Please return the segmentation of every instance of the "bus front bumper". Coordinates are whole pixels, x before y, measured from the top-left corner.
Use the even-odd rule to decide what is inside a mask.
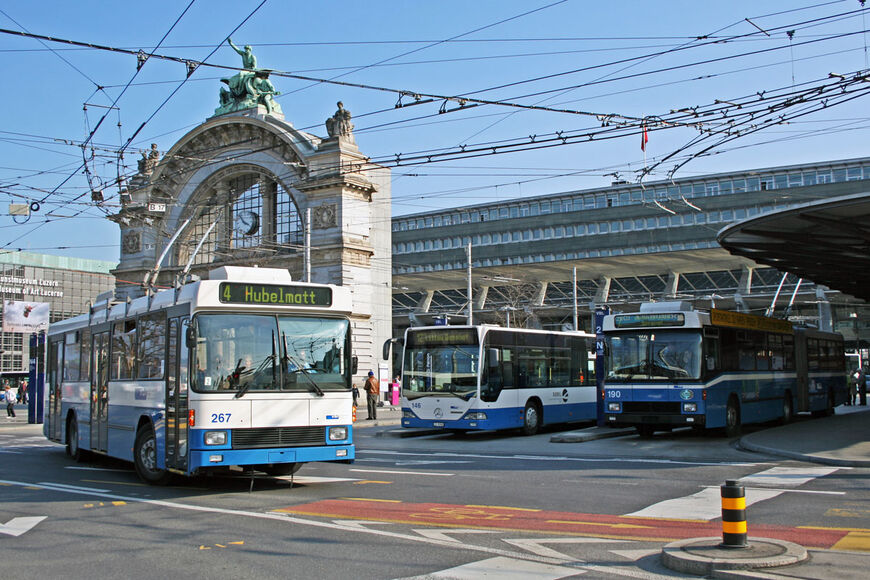
[[[619,427],[628,427],[642,425],[690,426],[705,426],[706,422],[706,416],[702,414],[692,415],[657,415],[622,413],[613,414],[611,413],[605,413],[605,418],[608,425]]]
[[[349,445],[334,445],[311,447],[284,448],[244,449],[235,450],[231,449],[197,450],[191,450],[189,457],[190,471],[203,467],[245,466],[286,463],[300,463],[320,461],[351,461],[355,459],[355,445]]]

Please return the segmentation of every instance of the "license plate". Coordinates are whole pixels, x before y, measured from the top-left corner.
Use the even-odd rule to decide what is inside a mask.
[[[445,426],[444,422],[434,422],[433,425],[435,427],[443,427]]]

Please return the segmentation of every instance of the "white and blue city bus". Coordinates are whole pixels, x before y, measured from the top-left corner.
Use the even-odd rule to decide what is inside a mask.
[[[680,426],[692,426],[698,429],[723,428],[728,436],[739,434],[741,425],[776,420],[789,423],[795,412],[811,412],[817,415],[832,414],[835,406],[845,402],[847,395],[844,347],[842,335],[794,326],[788,321],[722,310],[698,311],[682,301],[642,304],[639,312],[608,315],[604,321],[606,369],[604,396],[606,423],[615,426],[634,426],[642,436]]]
[[[274,475],[292,475],[305,461],[353,461],[351,376],[357,361],[351,355],[350,290],[335,286],[294,282],[285,269],[223,267],[212,270],[207,280],[196,281],[127,302],[97,301],[86,314],[52,324],[47,337],[48,365],[44,432],[49,439],[66,444],[67,452],[78,461],[90,452],[133,462],[140,477],[148,483],[163,484],[174,474],[192,476],[237,466]]]
[[[596,416],[596,393],[593,362],[589,352],[594,345],[594,335],[577,332],[556,332],[479,325],[475,326],[410,327],[405,331],[402,361],[402,426],[408,428],[431,428],[464,431],[520,428],[526,434],[534,434],[544,424],[594,420]],[[385,346],[384,358],[389,358],[389,340]]]

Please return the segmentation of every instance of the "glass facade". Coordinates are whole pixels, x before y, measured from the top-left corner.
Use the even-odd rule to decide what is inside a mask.
[[[0,297],[4,301],[44,302],[50,303],[50,322],[61,320],[86,312],[89,304],[100,294],[115,289],[115,279],[109,271],[117,265],[113,262],[62,257],[21,252],[0,253]],[[21,333],[0,332],[0,342],[2,350],[0,357],[0,377],[15,384],[26,377],[29,370],[29,337]]]

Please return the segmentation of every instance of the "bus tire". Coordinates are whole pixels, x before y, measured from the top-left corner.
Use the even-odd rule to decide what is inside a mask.
[[[787,424],[791,422],[794,418],[793,404],[791,392],[787,390],[783,398],[782,407],[782,415],[780,421],[781,424]]]
[[[79,442],[79,434],[76,417],[72,414],[67,421],[66,453],[76,462],[83,462],[86,457],[86,452],[81,449]]]
[[[537,433],[540,427],[541,421],[541,410],[537,403],[530,401],[528,401],[525,407],[523,415],[523,424],[522,431],[524,435],[533,435]]]
[[[740,435],[741,431],[740,407],[736,397],[733,396],[729,398],[726,408],[725,427],[725,433],[726,437],[735,437]]]
[[[136,471],[140,478],[147,483],[154,485],[165,485],[170,480],[170,474],[165,470],[157,467],[157,449],[156,436],[154,430],[149,424],[139,429],[136,436],[134,446],[134,463]]]
[[[260,469],[269,475],[274,477],[287,476],[294,474],[300,469],[304,462],[297,462],[293,463],[271,464],[260,466]]]
[[[655,430],[653,425],[644,424],[642,425],[637,425],[636,430],[638,434],[641,438],[648,439],[653,437]]]

